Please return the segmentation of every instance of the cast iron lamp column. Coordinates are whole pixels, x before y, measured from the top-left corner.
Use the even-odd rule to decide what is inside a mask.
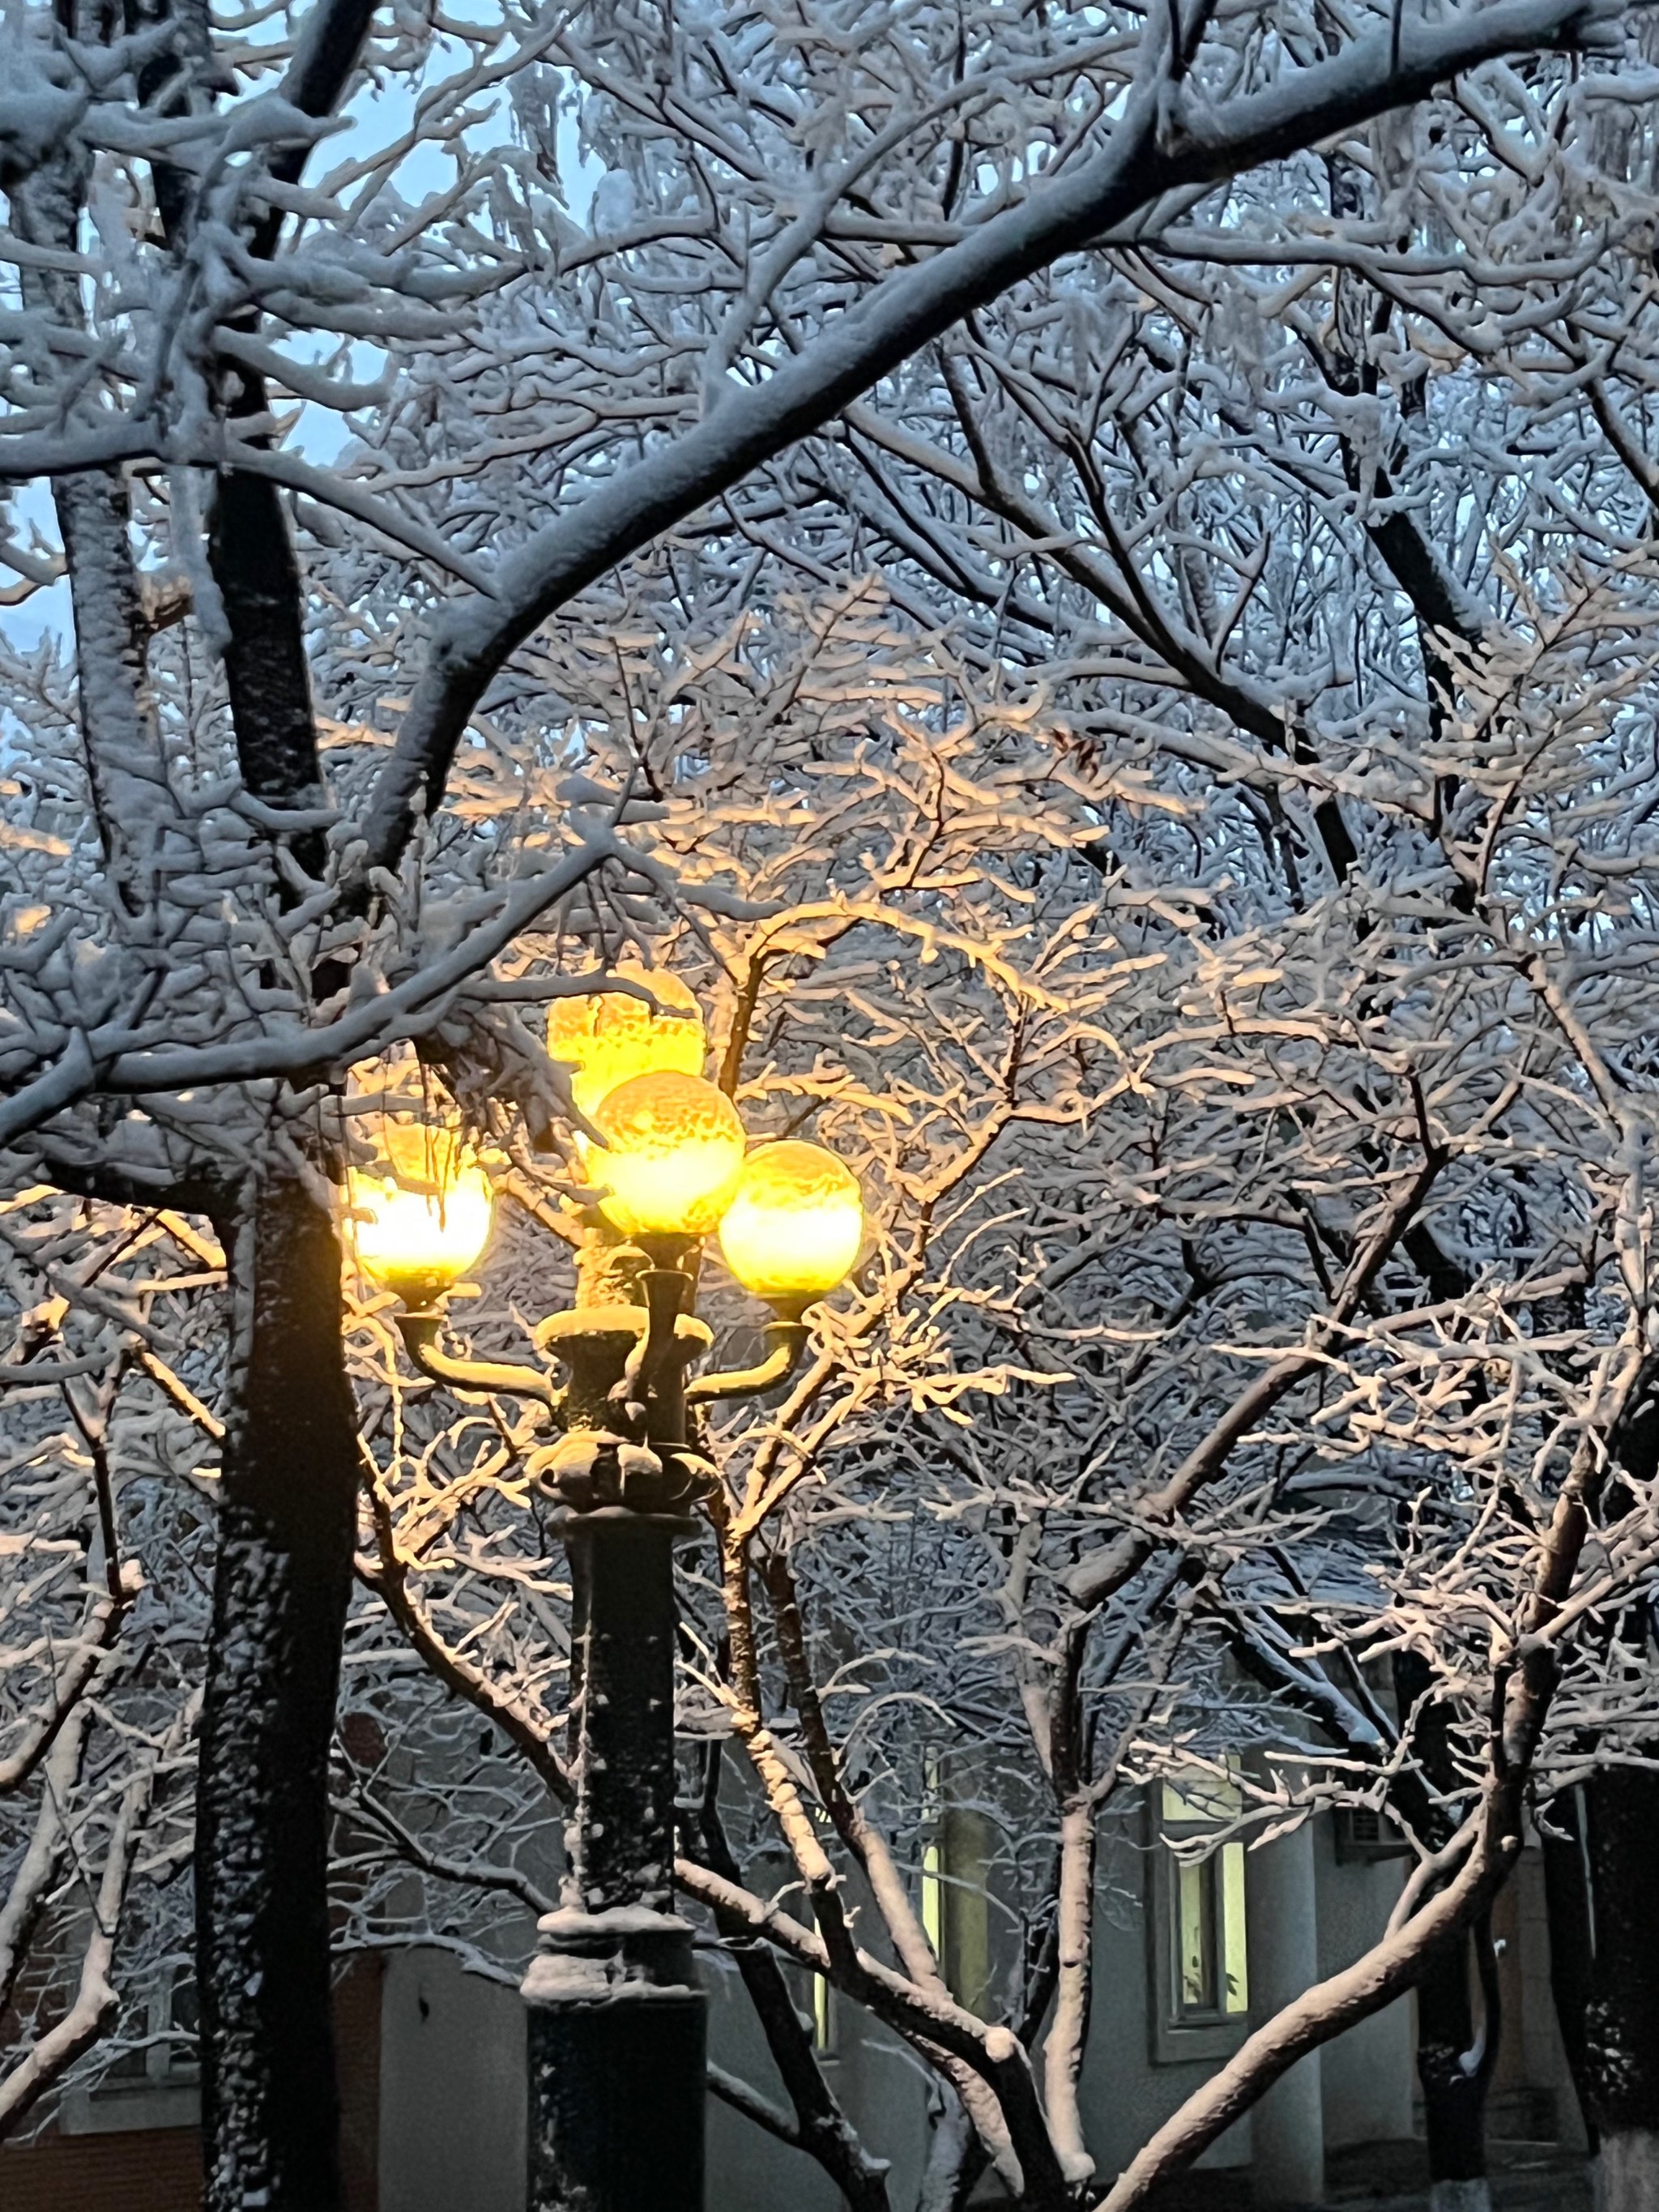
[[[702,2212],[707,2001],[694,1975],[691,1927],[672,1911],[676,1779],[674,1546],[699,1531],[693,1507],[711,1486],[714,1471],[687,1437],[688,1406],[701,1400],[752,1395],[787,1379],[807,1336],[799,1317],[773,1322],[771,1355],[754,1370],[686,1382],[686,1367],[710,1348],[710,1331],[689,1311],[693,1281],[682,1266],[655,1265],[636,1278],[644,1304],[576,1308],[542,1324],[537,1343],[568,1372],[562,1391],[535,1370],[474,1366],[440,1351],[438,1313],[410,1311],[398,1319],[413,1363],[451,1388],[539,1397],[565,1425],[562,1438],[531,1456],[529,1474],[556,1503],[552,1523],[568,1555],[573,1593],[571,1705],[575,1791],[561,1906],[540,1923],[540,1948],[522,1986],[529,2013],[532,2212]]]
[[[755,1395],[786,1381],[806,1343],[803,1310],[845,1275],[862,1232],[856,1182],[817,1146],[781,1143],[742,1159],[742,1129],[728,1103],[696,1079],[671,1073],[639,1079],[659,1091],[632,1102],[645,1109],[668,1099],[690,1137],[680,1153],[690,1191],[666,1197],[660,1128],[632,1159],[624,1152],[631,1083],[597,1115],[616,1149],[595,1158],[631,1198],[627,1244],[595,1223],[587,1253],[607,1297],[550,1317],[536,1332],[537,1346],[567,1371],[562,1388],[539,1369],[456,1358],[444,1352],[436,1295],[475,1259],[483,1240],[463,1255],[441,1199],[381,1184],[356,1190],[360,1256],[392,1244],[364,1264],[411,1303],[398,1321],[411,1362],[432,1378],[463,1393],[512,1394],[543,1405],[563,1434],[531,1456],[529,1475],[555,1501],[554,1526],[569,1559],[573,1595],[571,1709],[576,1792],[560,1908],[540,1923],[540,1947],[522,1987],[529,2010],[531,2212],[702,2212],[707,2002],[694,1975],[691,1927],[672,1912],[675,1802],[673,1546],[698,1532],[696,1507],[715,1478],[687,1426],[697,1402]],[[688,1380],[687,1370],[711,1347],[711,1332],[691,1311],[700,1238],[717,1220],[732,1272],[773,1305],[767,1355],[755,1368]],[[707,1097],[684,1097],[687,1084],[714,1098],[736,1133],[737,1154],[713,1216],[700,1215],[695,1186],[708,1180]],[[420,1251],[422,1206],[444,1253]]]

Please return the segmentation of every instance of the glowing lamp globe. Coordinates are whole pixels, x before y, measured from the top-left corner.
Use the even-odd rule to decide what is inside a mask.
[[[734,1106],[714,1085],[694,1074],[662,1069],[626,1080],[605,1096],[592,1116],[605,1139],[605,1149],[595,1148],[589,1166],[593,1180],[609,1186],[601,1211],[628,1236],[702,1237],[714,1230],[736,1190],[744,1164],[745,1135]]]
[[[756,1295],[772,1303],[808,1303],[830,1292],[844,1279],[857,1259],[864,1232],[863,1208],[858,1180],[836,1155],[816,1144],[791,1140],[764,1146],[749,1156],[730,1206],[720,1223],[719,1241],[726,1265],[738,1281]]]
[[[659,1012],[643,1000],[617,991],[595,992],[553,1000],[548,1018],[549,1056],[573,1069],[572,1096],[579,1110],[591,1119],[609,1093],[635,1077],[662,1071],[699,1076],[707,1054],[706,1030],[694,995],[678,976],[623,963],[611,972],[615,977],[647,988],[664,1011]]]
[[[352,1170],[348,1178],[349,1225],[359,1266],[365,1275],[415,1306],[424,1305],[452,1287],[477,1261],[489,1240],[492,1214],[492,1193],[488,1175],[450,1133],[392,1124],[384,1133],[389,1173]]]

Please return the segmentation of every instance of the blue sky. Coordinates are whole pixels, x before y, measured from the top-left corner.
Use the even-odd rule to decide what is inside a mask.
[[[464,49],[452,36],[436,40],[420,83],[398,76],[364,88],[345,112],[345,128],[321,143],[313,158],[310,173],[316,181],[392,143],[411,127],[421,90],[456,73],[463,63]],[[0,628],[15,650],[33,651],[48,634],[66,635],[71,621],[68,583],[61,581],[12,607],[0,609]],[[562,113],[559,126],[559,161],[570,212],[577,222],[586,222],[604,167],[582,155],[574,117]],[[406,155],[396,171],[396,188],[404,202],[414,206],[453,183],[453,155],[424,143]],[[313,404],[302,407],[289,441],[310,462],[325,465],[337,456],[351,434],[349,421]],[[42,480],[17,487],[10,503],[13,530],[24,540],[33,525],[49,544],[58,543],[50,490]],[[505,88],[494,95],[494,114],[465,135],[472,146],[496,142],[511,129]],[[289,332],[279,342],[299,360],[323,360],[335,354],[338,339]],[[369,382],[381,372],[385,356],[366,343],[352,348],[350,374]],[[451,18],[496,23],[500,11],[477,0],[452,0]],[[280,37],[283,25],[277,15],[261,29]]]

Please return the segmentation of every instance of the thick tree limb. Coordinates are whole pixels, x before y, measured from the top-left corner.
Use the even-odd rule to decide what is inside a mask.
[[[457,944],[390,990],[357,1003],[340,1017],[310,1028],[289,1020],[250,1037],[202,1046],[151,1046],[123,1022],[112,1022],[88,1035],[77,1030],[51,1067],[15,1091],[0,1107],[0,1146],[10,1145],[94,1088],[137,1095],[281,1076],[289,1079],[328,1073],[427,1029],[443,1018],[448,1002],[540,915],[608,860],[624,858],[625,849],[610,832],[594,824],[578,849],[559,865],[513,887],[500,897],[494,916],[466,933]]]
[[[1152,51],[1103,151],[1038,185],[1025,199],[930,259],[884,278],[802,354],[580,502],[501,565],[495,601],[459,600],[445,613],[366,822],[370,865],[397,866],[422,804],[434,811],[465,723],[498,669],[550,615],[589,584],[790,445],[824,427],[844,406],[970,311],[1183,186],[1221,180],[1420,98],[1451,76],[1506,52],[1604,44],[1620,11],[1607,0],[1498,0],[1430,24],[1414,17],[1399,25],[1399,66],[1393,67],[1388,28],[1355,41],[1345,52],[1215,111],[1186,89],[1171,95]]]
[[[1008,2029],[987,2027],[952,2001],[920,1992],[905,1977],[860,1949],[854,1952],[850,1975],[844,1964],[832,1972],[830,1951],[821,1936],[706,1868],[683,1857],[676,1861],[675,1881],[686,1893],[746,1926],[817,1972],[827,1973],[866,2008],[908,2039],[934,2051],[947,2051],[986,2082],[1005,2111],[1013,2109],[1020,2140],[1042,2124],[1026,2054]],[[1050,2152],[1047,2171],[1027,2176],[1023,2202],[1034,2212],[1063,2212],[1070,2196]]]
[[[1349,1968],[1315,1985],[1254,2033],[1229,2062],[1150,2139],[1101,2202],[1100,2212],[1132,2212],[1166,2176],[1182,2170],[1263,2094],[1297,2059],[1393,2002],[1419,1979],[1438,1947],[1469,1927],[1486,1909],[1511,1870],[1522,1846],[1528,1783],[1559,1675],[1559,1657],[1548,1632],[1569,1593],[1589,1526],[1583,1498],[1596,1454],[1587,1448],[1559,1495],[1540,1548],[1530,1594],[1518,1630],[1498,1667],[1486,1773],[1462,1863],[1444,1887],[1408,1917],[1400,1916],[1382,1940]]]
[[[1161,1487],[1137,1504],[1137,1527],[1080,1563],[1069,1577],[1070,1595],[1080,1607],[1103,1604],[1136,1574],[1155,1547],[1144,1526],[1170,1523],[1203,1488],[1224,1469],[1234,1448],[1265,1415],[1320,1364],[1322,1345],[1358,1312],[1376,1277],[1421,1207],[1449,1155],[1430,1143],[1417,1170],[1405,1181],[1361,1249],[1355,1255],[1328,1313],[1311,1325],[1306,1346],[1276,1362],[1240,1395]]]

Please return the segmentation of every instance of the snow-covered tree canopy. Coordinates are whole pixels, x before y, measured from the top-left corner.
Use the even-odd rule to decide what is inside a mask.
[[[515,728],[529,702],[509,656],[562,606],[604,622],[618,565],[647,549],[653,617],[671,633],[779,565],[822,579],[893,548],[988,609],[1013,650],[1085,651],[1096,681],[1145,659],[1076,608],[1158,627],[1124,582],[1108,589],[1114,479],[1151,442],[1189,536],[1270,475],[1287,514],[1393,499],[1384,447],[1428,369],[1485,366],[1510,313],[1524,341],[1558,313],[1593,370],[1613,334],[1597,316],[1641,220],[1629,194],[1583,166],[1589,140],[1626,112],[1616,9],[1508,0],[1444,18],[1103,11],[702,17],[605,8],[441,20],[342,4],[216,21],[193,8],[134,22],[21,9],[8,18],[3,154],[10,278],[0,474],[20,488],[8,544],[20,599],[68,567],[83,658],[74,686],[49,653],[14,659],[7,686],[27,739],[9,810],[21,914],[8,957],[4,1133],[39,1128],[79,1096],[196,1095],[143,1131],[141,1153],[176,1131],[198,1169],[212,1164],[221,1115],[199,1087],[228,1078],[305,1080],[437,1021],[460,985],[611,849],[599,829],[535,877],[449,912],[441,946],[394,921],[388,886],[422,814],[436,833],[456,749]],[[1273,744],[1286,702],[1240,661],[1333,586],[1281,531],[1299,582],[1239,604],[1231,658],[1196,612],[1152,646],[1259,748]],[[1292,331],[1334,289],[1367,325],[1371,275],[1425,338],[1369,337],[1325,401],[1287,362],[1255,364],[1280,291]],[[1386,123],[1334,165],[1297,156],[1489,58],[1555,46],[1597,58],[1492,69],[1421,126],[1434,143],[1419,164]],[[1218,226],[1228,262],[1249,259],[1254,173],[1291,273],[1194,281],[1193,260]],[[1237,395],[1282,384],[1261,426],[1326,458],[1273,451],[1226,480]],[[1060,443],[1056,468],[998,474],[1030,418]],[[1279,672],[1300,698],[1330,650],[1310,639]],[[1506,180],[1532,166],[1550,185],[1507,214]],[[1358,488],[1348,489],[1322,408],[1341,418]],[[1196,321],[1231,392],[1197,378]],[[1073,463],[1106,514],[1079,530]],[[1492,252],[1524,278],[1486,301]],[[1220,623],[1229,586],[1188,580]],[[304,585],[279,553],[288,529],[300,532]],[[1007,386],[975,399],[985,354]],[[953,436],[951,386],[978,428]]]
[[[1101,1823],[1150,1775],[1270,1753],[1245,1776],[1240,1814],[1252,1834],[1337,1802],[1379,1806],[1420,1850],[1425,1871],[1462,1869],[1461,1909],[1502,1878],[1523,1796],[1542,1808],[1587,1762],[1640,1754],[1655,1719],[1633,1601],[1651,1582],[1651,1469],[1636,1418],[1651,1385],[1639,1111],[1605,1075],[1603,1108],[1582,1030],[1559,1021],[1516,954],[1547,936],[1522,900],[1510,934],[1330,890],[1290,900],[1262,871],[1263,842],[1227,793],[1131,764],[1043,715],[1004,679],[988,699],[960,660],[855,597],[741,625],[688,676],[653,672],[649,641],[562,665],[593,731],[584,774],[599,788],[653,763],[656,820],[634,834],[663,872],[730,892],[727,919],[655,940],[710,1014],[715,1066],[767,1135],[811,1127],[860,1170],[876,1215],[876,1252],[821,1323],[821,1349],[781,1403],[720,1425],[718,1535],[694,1570],[692,1662],[680,1715],[706,1758],[702,1823],[691,1825],[681,1879],[738,1948],[786,2080],[815,2084],[787,2126],[860,2202],[879,2203],[865,2154],[823,2106],[790,2005],[769,2002],[757,1931],[939,2063],[973,2128],[936,2135],[933,2186],[949,2203],[981,2162],[1080,2175],[1091,2161],[1071,2092],[1087,2015],[1088,1922]],[[568,1686],[562,1571],[525,1463],[538,1432],[501,1407],[454,1421],[423,1382],[411,1398],[382,1306],[364,1311],[374,1533],[351,1680],[386,1749],[348,1764],[362,1940],[437,1934],[477,1959],[511,1961],[547,1889],[546,1820],[568,1789],[559,1728]],[[939,1968],[915,1916],[930,1752],[960,1747],[964,1801],[1007,1838],[986,1863],[1030,1940],[982,2020],[953,2024],[994,2074],[1002,2032],[1044,2045],[1046,2133],[1011,2081],[988,2095],[963,2047],[934,2051]],[[524,1154],[502,1176],[504,1240],[455,1326],[492,1358],[567,1297],[575,1232],[558,1183]],[[1267,2044],[1249,2069],[1197,2100],[1122,2185],[1124,2204],[1186,2160],[1300,2046]],[[1626,711],[1558,715],[1562,788],[1576,791]],[[1325,1996],[1322,2022],[1358,2017],[1407,1972],[1410,1938]],[[868,1884],[860,1955],[777,1895],[781,1879],[831,1929],[840,1884]],[[1560,834],[1541,801],[1508,850],[1520,884],[1528,846]],[[748,1754],[754,1796],[718,1793],[723,1746]],[[1620,1019],[1644,1024],[1650,983],[1621,969]],[[1217,1696],[1224,1662],[1239,1660],[1264,1695]],[[449,1698],[410,1682],[404,1639],[412,1638]],[[1414,1723],[1432,1714],[1449,1766],[1426,1767]],[[497,1725],[478,1759],[457,1699]],[[1208,882],[1169,854],[1211,854]]]

